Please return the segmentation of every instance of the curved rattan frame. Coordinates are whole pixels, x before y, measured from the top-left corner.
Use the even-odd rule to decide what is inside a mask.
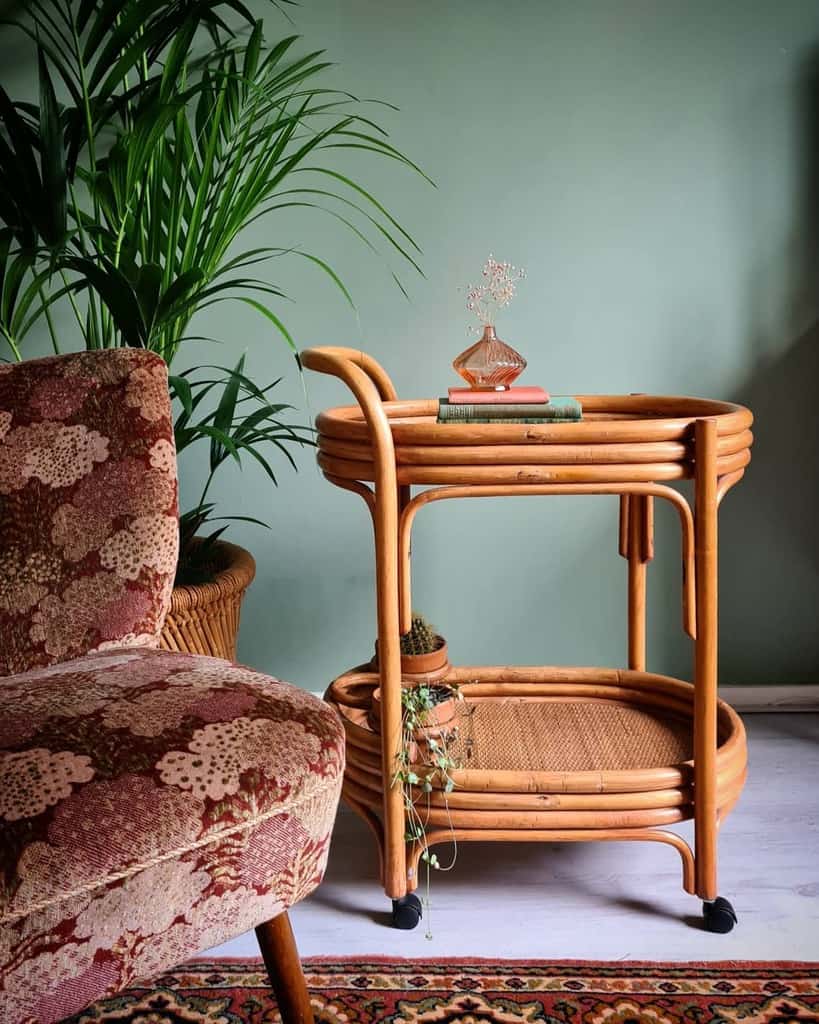
[[[605,773],[463,770],[453,773],[457,788],[448,800],[433,792],[427,841],[464,840],[646,840],[672,845],[682,857],[684,889],[710,900],[717,896],[717,836],[719,825],[738,799],[745,779],[747,757],[744,730],[736,713],[717,698],[717,519],[720,502],[743,475],[750,458],[752,414],[743,406],[700,398],[635,395],[582,396],[583,422],[538,425],[437,423],[435,400],[400,401],[387,374],[371,357],[351,349],[328,347],[304,351],[301,358],[307,368],[339,377],[352,391],[358,404],[327,410],[318,416],[318,462],[329,482],[363,497],[374,525],[380,674],[361,666],[336,679],[326,694],[342,715],[349,743],[344,798],[369,825],[378,841],[384,890],[395,899],[415,887],[420,847],[405,844],[403,800],[399,787],[384,782],[392,777],[401,731],[399,633],[408,627],[411,604],[409,553],[412,527],[418,512],[432,502],[469,497],[568,494],[619,495],[619,551],[628,563],[628,669],[476,667],[453,668],[447,678],[461,685],[467,699],[505,695],[550,700],[612,700],[680,717],[692,724],[694,757],[685,763],[646,770],[627,766]],[[655,498],[673,504],[681,524],[683,627],[695,644],[694,684],[645,672],[646,569],[654,554],[653,526]],[[373,686],[380,685],[383,703],[380,735],[367,726],[366,711]],[[695,819],[695,849],[664,827],[687,818]],[[694,480],[694,504],[668,483],[686,479]],[[412,486],[426,487],[413,497]]]

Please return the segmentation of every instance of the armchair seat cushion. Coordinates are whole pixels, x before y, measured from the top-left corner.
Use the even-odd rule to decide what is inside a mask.
[[[341,782],[344,756],[343,731],[333,711],[309,694],[254,671],[216,659],[131,647],[107,650],[67,662],[0,679],[0,1020],[52,1020],[76,1011],[93,998],[172,965],[278,914],[313,890],[323,875]]]

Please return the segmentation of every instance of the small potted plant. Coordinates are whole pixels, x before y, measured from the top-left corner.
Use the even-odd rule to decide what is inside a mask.
[[[442,682],[451,669],[446,641],[425,618],[422,614],[413,611],[410,630],[400,636],[402,688],[419,691],[419,699],[424,703],[423,728],[439,730],[451,727],[455,720],[456,690]],[[379,687],[373,691],[370,713],[371,726],[380,731],[381,717],[381,692]],[[370,664],[371,670],[378,671],[378,644],[376,640],[375,655]]]
[[[401,657],[401,671],[402,679],[415,682],[429,682],[442,679],[448,674],[451,667],[449,662],[447,642],[426,619],[422,614],[413,611],[410,630],[400,637]],[[376,641],[374,658],[371,663],[372,668],[377,671],[378,665],[378,642]]]

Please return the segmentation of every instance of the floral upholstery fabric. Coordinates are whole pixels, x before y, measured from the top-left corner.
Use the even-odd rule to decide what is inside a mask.
[[[152,975],[277,915],[313,889],[323,876],[343,772],[343,731],[332,709],[300,690],[228,661],[156,650],[171,591],[178,546],[176,469],[165,363],[148,352],[119,350],[44,359],[0,368],[0,1020],[5,1024],[51,1024],[140,977]]]
[[[169,603],[178,548],[176,465],[165,362],[154,354],[137,350],[123,349],[75,354],[0,366],[0,676],[65,660],[110,645],[155,643]]]
[[[310,892],[323,876],[343,771],[343,732],[334,711],[311,695],[249,669],[216,659],[123,647],[0,680],[0,1021],[48,1024],[141,977],[148,977],[278,914]]]

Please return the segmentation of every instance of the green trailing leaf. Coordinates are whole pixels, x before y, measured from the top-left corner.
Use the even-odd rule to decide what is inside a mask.
[[[204,280],[204,273],[200,268],[195,267],[181,275],[167,288],[160,301],[157,308],[157,319],[161,321],[168,317],[172,319],[177,315],[182,315],[182,304]]]
[[[133,347],[146,347],[147,331],[139,301],[133,286],[124,273],[105,256],[98,262],[86,257],[67,257],[64,262],[66,268],[77,272],[90,288],[94,289],[105,304],[112,317],[126,345]]]
[[[273,323],[277,329],[285,339],[290,348],[297,353],[297,347],[290,333],[278,317],[267,307],[255,300],[245,296],[238,296],[239,300],[255,309]]]
[[[183,408],[185,414],[189,417],[193,414],[193,399],[191,386],[188,380],[183,376],[173,375],[169,375],[169,386],[172,397],[179,400]]]
[[[213,420],[214,428],[221,432],[229,430],[233,423],[240,386],[240,380],[233,372],[227,380],[217,407]],[[214,436],[211,441],[211,454],[210,458],[211,468],[215,469],[224,458],[224,449],[220,441]],[[236,367],[236,373],[242,373],[244,366],[244,354]],[[234,443],[232,437],[230,443]]]
[[[325,261],[314,255],[303,251],[296,250],[297,255],[299,255],[318,266],[327,274],[340,290],[352,309],[356,308],[352,298],[349,292],[338,274]]]
[[[53,85],[44,53],[40,48],[38,54],[38,64],[40,95],[40,161],[42,190],[45,201],[41,232],[45,242],[53,247],[64,243],[67,225],[67,184],[65,155],[59,110]]]
[[[160,266],[153,263],[141,265],[136,276],[134,288],[145,328],[145,336],[146,344],[151,337],[154,324],[159,312],[161,296],[162,280],[162,270]]]
[[[22,248],[33,249],[38,241],[37,227],[40,222],[39,204],[43,199],[37,157],[37,134],[20,116],[15,106],[4,89],[0,86],[0,151],[0,213],[6,227],[12,231]]]

